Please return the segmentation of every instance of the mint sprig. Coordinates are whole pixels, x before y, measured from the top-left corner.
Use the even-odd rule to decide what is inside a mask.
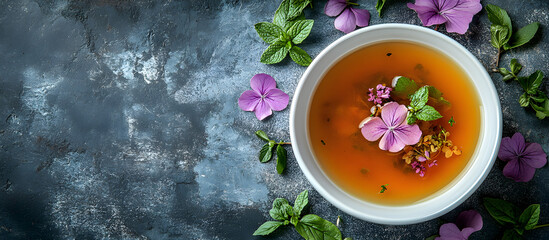
[[[308,202],[308,191],[306,190],[299,194],[294,202],[293,208],[286,199],[280,198],[275,199],[272,208],[269,212],[270,217],[278,221],[268,221],[262,224],[252,235],[268,235],[277,229],[281,226],[292,224],[298,233],[307,240],[327,239],[334,240],[342,240],[342,235],[338,228],[332,223],[314,214],[308,214],[302,217],[301,215]]]
[[[276,11],[273,19],[273,23],[265,22],[256,23],[254,27],[260,38],[270,45],[263,53],[260,59],[261,62],[267,64],[273,64],[281,62],[289,53],[292,60],[302,66],[309,66],[313,59],[302,49],[296,46],[304,41],[310,33],[315,20],[307,20],[304,16],[303,11],[306,6],[312,4],[310,0],[283,0]]]
[[[400,76],[397,80],[393,93],[394,94],[402,98],[408,98],[419,89],[419,86],[412,79],[405,77]],[[432,86],[428,86],[429,93],[429,97],[430,97],[439,102],[445,104],[450,105],[450,102],[446,100],[443,96],[442,92]]]
[[[540,213],[540,204],[532,204],[521,212],[515,205],[502,199],[490,198],[484,198],[483,204],[489,213],[498,223],[507,227],[503,235],[503,239],[521,239],[521,235],[526,231],[549,226],[549,224],[539,225],[538,224]]]
[[[538,30],[540,23],[536,22],[530,24],[513,33],[513,30],[511,20],[509,16],[505,10],[495,5],[489,4],[485,8],[488,14],[488,17],[491,23],[490,31],[491,37],[491,43],[498,51],[497,53],[494,71],[497,71],[497,67],[499,66],[499,60],[502,52],[524,45],[529,42],[534,37]]]
[[[430,86],[423,86],[410,96],[410,104],[408,108],[410,111],[407,117],[407,122],[409,125],[414,124],[416,120],[429,121],[436,120],[443,117],[439,112],[435,110],[432,106],[426,105],[429,99],[429,92]]]
[[[267,143],[263,145],[259,152],[259,158],[260,162],[264,163],[269,162],[272,158],[273,154],[273,150],[276,148],[277,161],[276,168],[278,173],[281,174],[283,173],[287,165],[287,150],[283,146],[291,143],[282,141],[277,142],[270,139],[264,131],[259,130],[255,132],[256,136],[262,140],[266,141]]]

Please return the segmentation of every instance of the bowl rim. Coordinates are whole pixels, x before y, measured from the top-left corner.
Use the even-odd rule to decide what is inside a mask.
[[[502,116],[500,103],[497,91],[487,71],[477,58],[458,42],[447,36],[431,29],[415,25],[396,23],[388,23],[371,26],[357,30],[338,39],[325,48],[314,60],[303,74],[296,88],[292,101],[289,120],[290,134],[294,155],[302,171],[315,190],[333,205],[345,212],[360,219],[375,223],[391,225],[402,225],[423,222],[440,216],[452,210],[466,200],[482,183],[490,171],[496,159],[502,135]],[[414,42],[440,51],[461,67],[469,78],[478,77],[471,81],[481,101],[481,114],[480,134],[475,154],[457,179],[457,183],[450,183],[442,193],[436,193],[432,196],[410,205],[398,206],[381,205],[367,202],[348,194],[331,181],[314,159],[310,146],[308,132],[308,118],[310,101],[322,77],[337,61],[360,48],[375,43],[396,40]],[[357,44],[347,49],[341,48],[346,44]],[[437,45],[427,44],[432,39],[438,41]],[[456,56],[452,56],[447,52],[451,52],[462,58],[460,62]],[[387,38],[381,38],[385,35],[394,36]],[[466,178],[474,175],[474,179]],[[464,65],[471,67],[466,69]],[[410,36],[414,39],[405,38]]]

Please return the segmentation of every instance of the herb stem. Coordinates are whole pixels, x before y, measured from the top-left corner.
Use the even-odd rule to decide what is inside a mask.
[[[542,225],[538,225],[533,227],[532,230],[535,229],[544,227],[548,227],[549,225],[549,224],[544,224]]]
[[[359,6],[359,4],[354,2],[352,2],[348,0],[347,1],[347,5],[350,5]]]
[[[501,48],[498,48],[498,50],[495,61],[495,65],[492,70],[492,72],[499,72],[498,68],[499,64],[500,57],[502,52],[501,53]]]
[[[280,142],[277,144],[282,145],[291,145],[291,142]]]

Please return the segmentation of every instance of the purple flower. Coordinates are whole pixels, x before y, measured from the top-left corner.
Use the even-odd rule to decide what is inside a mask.
[[[391,152],[397,152],[403,149],[407,145],[411,145],[415,144],[420,140],[422,133],[417,124],[412,125],[408,125],[406,121],[405,122],[408,111],[405,105],[400,105],[395,102],[391,102],[382,107],[381,114],[381,118],[377,117],[372,117],[364,123],[361,129],[362,134],[368,141],[376,141],[381,137],[379,144],[379,148],[383,150],[388,150]]]
[[[547,156],[539,143],[526,143],[524,138],[521,134],[517,132],[511,138],[507,137],[503,138],[501,142],[501,146],[498,155],[499,158],[507,163],[503,170],[503,175],[518,182],[528,182],[533,178],[536,168],[541,168],[547,163]]]
[[[327,16],[333,17],[338,16],[334,22],[335,28],[345,33],[349,33],[355,30],[356,26],[365,27],[369,25],[370,15],[369,11],[362,9],[356,9],[350,6],[353,5],[359,5],[348,0],[328,0],[325,6],[324,11]]]
[[[411,163],[411,165],[412,169],[416,172],[415,173],[419,174],[420,177],[424,177],[426,168],[425,167],[423,164],[417,161],[415,161]]]
[[[425,151],[424,154],[424,156],[419,156],[418,161],[420,162],[424,162],[429,159],[430,159],[430,155],[429,151]]]
[[[456,220],[456,223],[448,223],[444,224],[440,227],[439,232],[440,237],[435,238],[435,240],[463,240],[467,239],[474,232],[478,231],[483,228],[483,223],[481,215],[476,211],[474,210],[462,211]]]
[[[469,24],[472,20],[473,16],[479,12],[482,8],[479,0],[416,0],[414,4],[410,3],[406,4],[409,8],[415,10],[417,13],[424,26],[428,26],[437,25],[445,23],[448,32],[455,32],[460,34],[464,34],[468,30]]]
[[[381,104],[383,99],[387,99],[390,97],[390,93],[392,90],[392,88],[384,86],[385,85],[379,84],[376,86],[376,90],[374,94],[374,88],[369,88],[369,97],[368,101],[372,101],[375,104]]]
[[[276,81],[270,75],[264,74],[257,74],[251,78],[250,83],[252,90],[245,91],[238,99],[238,104],[241,109],[245,111],[254,111],[257,118],[261,120],[273,114],[271,110],[280,111],[287,107],[289,100],[289,96],[281,90],[276,88]]]

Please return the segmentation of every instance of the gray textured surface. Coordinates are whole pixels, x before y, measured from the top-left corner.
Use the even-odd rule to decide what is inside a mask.
[[[361,221],[343,213],[328,203],[314,191],[301,172],[290,149],[288,169],[284,175],[276,174],[274,163],[260,164],[255,158],[261,143],[252,133],[261,128],[274,138],[289,140],[288,108],[261,122],[251,113],[241,111],[236,104],[237,97],[249,87],[249,80],[254,74],[264,72],[274,76],[280,88],[292,96],[299,78],[305,69],[287,59],[276,65],[262,65],[258,59],[266,46],[254,32],[253,24],[271,19],[279,1],[61,1],[16,1],[2,0],[0,4],[0,180],[0,239],[252,239],[251,233],[268,217],[271,202],[277,197],[294,198],[301,190],[310,189],[310,211],[334,222],[339,214],[344,222],[341,227],[343,234],[358,239],[420,239],[437,233],[441,222],[453,221],[460,211],[473,208],[480,212],[484,220],[484,229],[472,235],[473,239],[493,239],[501,236],[502,231],[481,206],[480,201],[483,196],[501,197],[524,207],[531,203],[541,203],[542,212],[541,223],[549,223],[549,169],[539,169],[530,183],[515,183],[501,175],[503,163],[498,160],[490,174],[479,190],[457,209],[438,219],[410,226],[384,226]],[[495,3],[506,8],[516,27],[535,21],[542,22],[541,32],[532,43],[503,55],[502,65],[507,65],[511,58],[518,57],[525,67],[524,74],[539,69],[549,75],[548,50],[549,3],[542,0],[492,0],[481,4]],[[549,120],[539,121],[531,111],[522,109],[517,102],[521,90],[517,83],[503,83],[499,75],[492,74],[503,108],[505,137],[519,130],[528,140],[540,143],[549,153]],[[306,10],[306,17],[316,20],[311,35],[301,46],[314,57],[324,48],[343,34],[333,28],[333,19],[321,13],[325,1],[315,1],[313,10]],[[488,66],[495,51],[489,43],[489,22],[483,11],[474,18],[467,35],[447,34],[462,44]],[[420,25],[416,14],[405,6],[405,1],[389,1],[382,18],[378,17],[374,7],[375,1],[359,0],[360,5],[372,13],[371,24],[395,22]],[[271,239],[299,239],[299,234],[289,228],[274,233]],[[527,239],[549,238],[549,229],[538,229],[526,234]],[[549,92],[548,83],[542,86]]]

